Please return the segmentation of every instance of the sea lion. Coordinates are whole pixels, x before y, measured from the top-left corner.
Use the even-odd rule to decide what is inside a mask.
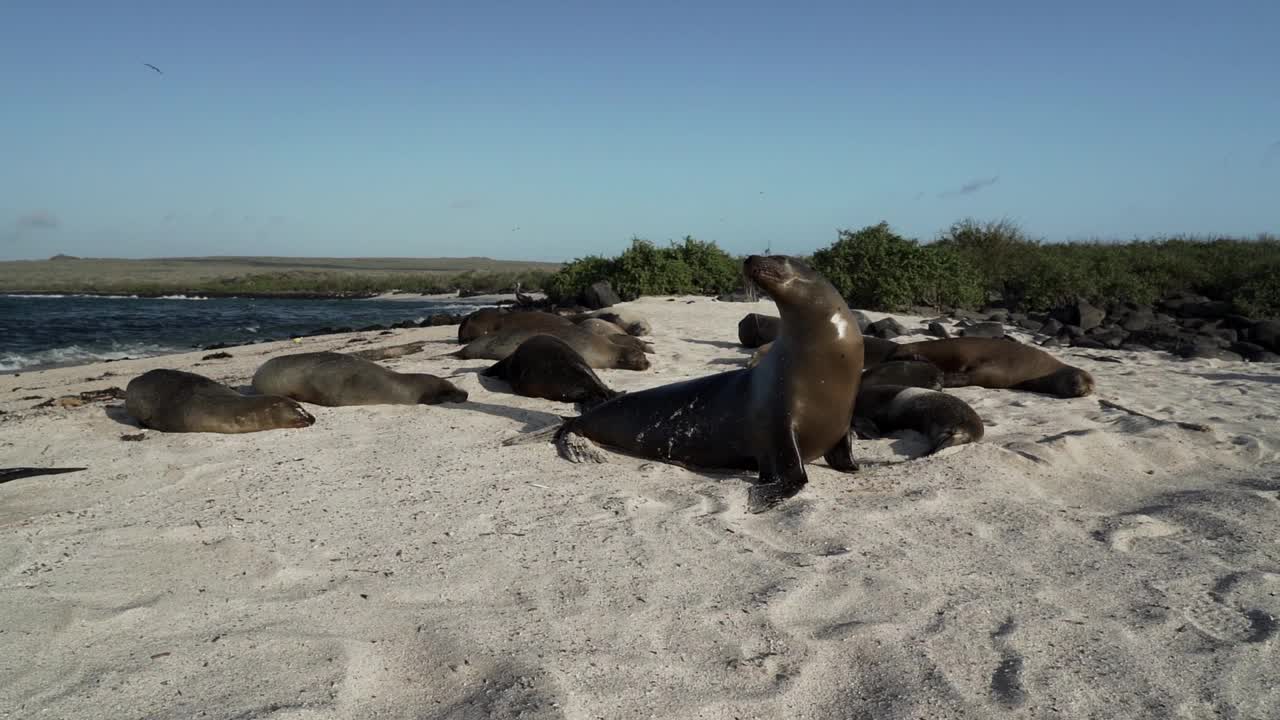
[[[741,346],[749,348],[758,348],[773,341],[779,333],[781,322],[781,318],[757,313],[749,313],[742,318],[738,325],[738,335]]]
[[[459,350],[448,355],[471,359],[484,359],[501,360],[512,354],[521,343],[536,335],[543,334],[554,336],[569,344],[593,368],[615,368],[635,370],[646,370],[651,364],[642,349],[620,345],[612,341],[616,336],[604,337],[593,334],[572,325],[568,327],[537,329],[512,328],[489,334],[472,341]]]
[[[895,354],[900,346],[897,342],[872,336],[864,336],[864,368],[873,368]]]
[[[588,318],[597,318],[606,320],[614,323],[623,329],[628,335],[637,336],[645,336],[652,335],[652,327],[647,319],[633,310],[611,306],[606,308],[573,315],[570,319],[575,322]]]
[[[595,317],[588,317],[579,322],[575,323],[576,327],[596,335],[605,337],[616,344],[626,347],[634,347],[640,349],[644,352],[652,354],[654,350],[653,344],[627,333],[620,327],[616,323]]]
[[[738,369],[621,395],[556,426],[508,439],[506,445],[553,438],[562,455],[573,461],[591,460],[590,448],[579,450],[569,443],[577,435],[618,451],[693,467],[756,470],[760,481],[748,491],[748,510],[757,514],[798,493],[807,483],[806,463],[823,456],[831,467],[844,471],[856,470],[850,439],[850,426],[862,368],[862,337],[855,318],[831,283],[799,260],[782,256],[750,256],[744,261],[744,273],[773,298],[782,314],[782,328],[769,354],[754,368]]]
[[[194,432],[241,433],[290,428],[303,428],[313,424],[316,420],[296,402],[286,397],[271,395],[242,395],[231,388],[198,374],[170,369],[153,369],[135,378],[126,387],[126,412],[146,427],[165,432]]]
[[[460,344],[466,344],[486,335],[502,331],[509,328],[538,329],[568,327],[574,325],[570,319],[548,312],[537,310],[527,310],[509,311],[496,308],[483,308],[467,315],[459,325],[458,340]]]
[[[978,386],[996,389],[1014,389],[1043,393],[1065,398],[1081,397],[1091,394],[1095,387],[1094,377],[1085,370],[1063,363],[1043,350],[1024,344],[1001,339],[974,337],[958,337],[900,344],[890,359],[924,360],[937,366],[944,372],[944,387]]]
[[[590,407],[620,395],[606,386],[577,351],[559,338],[548,335],[536,335],[521,343],[514,352],[482,372],[484,376],[499,378],[508,382],[516,394],[528,397],[535,397],[564,402],[582,403],[584,407]]]
[[[861,387],[865,388],[874,385],[893,385],[922,388],[933,390],[941,390],[943,386],[943,374],[940,369],[928,362],[895,360],[879,364],[864,370],[861,379]]]
[[[904,429],[916,430],[930,439],[931,454],[947,447],[980,441],[984,434],[984,424],[972,407],[958,397],[934,390],[900,385],[886,384],[860,387],[855,408],[855,422],[869,419],[880,433],[887,433]]]
[[[425,373],[399,373],[365,359],[342,353],[321,351],[292,354],[271,358],[259,367],[252,380],[254,390],[265,395],[279,395],[303,402],[330,407],[382,404],[437,404],[447,402],[466,402],[468,394],[443,378]]]

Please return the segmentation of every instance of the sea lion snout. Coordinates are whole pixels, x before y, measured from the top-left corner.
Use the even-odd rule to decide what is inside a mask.
[[[790,257],[779,255],[771,256],[751,255],[743,262],[744,273],[747,277],[767,291],[793,276],[793,272],[790,266]]]

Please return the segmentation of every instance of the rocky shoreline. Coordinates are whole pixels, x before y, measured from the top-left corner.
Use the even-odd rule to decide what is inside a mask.
[[[1229,303],[1190,293],[1177,293],[1148,306],[1126,303],[1104,308],[1082,301],[1067,304],[1046,313],[1012,311],[994,306],[975,311],[956,309],[942,313],[930,308],[913,308],[910,313],[936,318],[923,333],[937,337],[946,337],[951,334],[941,321],[947,319],[956,321],[955,334],[967,336],[1004,337],[1008,327],[1031,333],[1036,343],[1047,347],[1066,346],[1097,350],[1164,351],[1185,359],[1197,358],[1270,363],[1280,362],[1280,320],[1251,318],[1235,313]],[[886,339],[909,333],[907,329],[891,317],[866,325],[864,332]]]

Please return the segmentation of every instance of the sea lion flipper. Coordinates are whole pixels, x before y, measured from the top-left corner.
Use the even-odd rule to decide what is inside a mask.
[[[853,419],[852,428],[857,435],[864,439],[877,439],[882,438],[883,434],[877,424],[869,418],[857,416]]]
[[[974,384],[968,372],[950,372],[943,375],[943,387],[962,387]]]
[[[823,456],[830,468],[843,472],[855,472],[859,470],[859,465],[853,457],[852,438],[852,428],[829,450]]]
[[[807,483],[807,474],[797,446],[793,430],[788,430],[783,435],[782,447],[775,448],[772,457],[762,458],[759,483],[749,488],[747,506],[748,513],[757,514],[766,511],[800,492]]]

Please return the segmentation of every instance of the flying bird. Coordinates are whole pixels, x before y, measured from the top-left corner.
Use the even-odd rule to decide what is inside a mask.
[[[154,70],[158,73],[163,74],[163,72],[157,67],[149,63],[144,63],[145,66],[150,68]]]

